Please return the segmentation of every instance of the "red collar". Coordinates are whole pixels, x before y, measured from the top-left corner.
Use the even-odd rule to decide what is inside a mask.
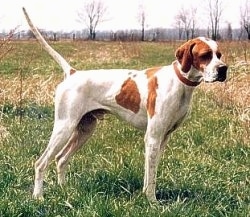
[[[174,62],[173,63],[174,69],[177,76],[181,82],[188,86],[194,87],[198,86],[201,82],[192,81],[187,79],[187,78],[183,76],[177,66],[177,61],[176,61]]]

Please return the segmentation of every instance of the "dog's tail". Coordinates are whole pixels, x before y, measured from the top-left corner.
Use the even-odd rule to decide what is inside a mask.
[[[75,72],[76,70],[70,66],[68,62],[57,52],[48,44],[38,30],[34,25],[29,17],[28,13],[27,13],[25,8],[23,6],[23,11],[26,19],[31,29],[31,30],[34,34],[36,38],[42,46],[52,57],[61,67],[63,69],[65,78],[66,78]]]

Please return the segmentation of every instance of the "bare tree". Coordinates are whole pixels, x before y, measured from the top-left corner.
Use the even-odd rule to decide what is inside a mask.
[[[179,32],[179,39],[180,39],[182,30],[184,31],[186,36],[186,40],[190,39],[190,37],[193,38],[195,37],[196,23],[196,15],[197,9],[192,7],[191,7],[188,9],[182,7],[179,11],[175,18],[176,20],[176,25],[178,26]]]
[[[179,28],[179,29],[183,29],[185,33],[187,41],[189,39],[190,27],[189,29],[190,24],[190,20],[188,18],[187,11],[186,9],[182,7],[176,16],[176,23],[178,24]]]
[[[244,5],[241,8],[241,19],[240,21],[242,28],[246,31],[247,35],[249,41],[250,39],[250,1],[248,0],[246,0]]]
[[[140,4],[139,6],[138,19],[139,22],[141,26],[141,41],[144,41],[145,39],[145,28],[146,14],[144,5]]]
[[[233,40],[233,32],[232,28],[231,23],[228,23],[227,26],[227,39],[231,41]]]
[[[101,0],[88,0],[90,1],[86,1],[82,10],[78,12],[78,17],[80,22],[85,23],[89,31],[89,39],[94,40],[95,40],[96,36],[96,28],[98,24],[105,21],[105,17],[107,12],[107,8],[103,1]]]
[[[191,38],[195,38],[196,37],[195,33],[197,29],[197,7],[191,7],[190,10],[190,24]]]
[[[178,31],[178,40],[181,40],[182,39],[183,29],[181,21],[177,18],[177,17],[176,15],[175,24],[173,24],[177,27]]]
[[[12,39],[16,33],[16,32],[18,28],[17,26],[15,29],[11,30],[10,31],[8,34],[6,34],[4,38],[0,40],[0,63],[4,57],[13,50],[13,46],[11,42]]]
[[[31,30],[28,30],[27,33],[28,38],[31,39],[35,39],[36,38],[34,34]],[[45,29],[39,29],[40,34],[45,38],[47,38],[47,34]]]
[[[211,36],[213,40],[218,40],[220,37],[219,30],[220,30],[219,26],[222,16],[223,8],[222,4],[222,0],[208,0],[208,4],[209,18],[211,30]]]

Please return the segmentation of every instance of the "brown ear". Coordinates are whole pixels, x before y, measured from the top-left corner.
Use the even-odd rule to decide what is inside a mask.
[[[196,44],[192,41],[189,41],[187,42],[181,46],[176,50],[176,54],[175,55],[180,64],[181,64],[182,68],[181,68],[183,72],[188,72],[190,69],[192,65],[193,61],[192,50],[195,45]]]

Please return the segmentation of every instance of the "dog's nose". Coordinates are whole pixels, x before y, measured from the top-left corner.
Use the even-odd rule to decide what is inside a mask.
[[[228,67],[226,65],[222,65],[224,66],[220,66],[218,69],[218,73],[220,74],[221,72],[222,74],[227,72]]]
[[[227,75],[227,71],[228,67],[225,65],[218,67],[218,81],[221,81],[222,82],[226,80]]]

